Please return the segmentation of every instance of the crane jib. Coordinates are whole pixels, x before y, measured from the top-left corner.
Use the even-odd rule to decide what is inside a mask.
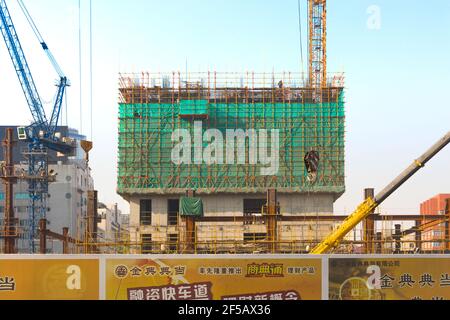
[[[32,127],[38,128],[33,132],[43,132],[46,139],[55,140],[54,136],[59,121],[65,90],[69,83],[48,47],[48,46],[42,38],[28,11],[21,0],[19,3],[25,15],[33,30],[39,37],[40,44],[46,53],[52,65],[60,78],[50,120],[47,119],[43,105],[27,61],[18,37],[5,0],[0,0],[0,28],[10,56],[33,118],[33,122]],[[32,140],[40,139],[38,137],[28,137]]]

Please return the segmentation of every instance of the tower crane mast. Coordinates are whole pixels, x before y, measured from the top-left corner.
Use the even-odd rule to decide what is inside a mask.
[[[342,224],[311,251],[312,254],[323,254],[335,249],[348,233],[352,230],[391,195],[423,167],[429,161],[447,145],[450,143],[450,131],[423,155],[412,164],[375,197],[366,199]],[[326,0],[308,0],[309,45],[309,81],[315,103],[322,103],[322,89],[327,87],[327,13]]]
[[[327,83],[327,44],[326,40],[327,32],[327,13],[326,0],[308,0],[308,13],[309,35],[309,79],[311,88],[315,89],[315,92],[320,92],[321,89],[326,87]]]
[[[34,241],[37,228],[37,220],[46,217],[47,209],[48,186],[49,180],[48,168],[47,149],[53,150],[67,155],[72,152],[75,146],[73,142],[67,139],[61,140],[55,135],[60,117],[63,100],[66,89],[70,84],[40,33],[24,4],[22,0],[17,0],[39,42],[45,52],[58,75],[57,89],[50,119],[48,120],[39,94],[13,22],[5,0],[0,0],[0,29],[29,108],[34,122],[26,128],[18,128],[19,139],[29,142],[28,150],[25,154],[27,161],[28,170],[27,177],[30,202],[29,209],[30,222],[29,229],[29,239],[31,252],[34,253]]]

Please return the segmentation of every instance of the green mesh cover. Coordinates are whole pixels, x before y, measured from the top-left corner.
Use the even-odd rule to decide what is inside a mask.
[[[181,117],[186,116],[207,116],[208,114],[208,101],[204,100],[182,100],[179,105],[180,107],[180,115]]]
[[[188,197],[182,197],[180,200],[180,216],[188,216],[203,217],[203,204],[202,199],[198,198]]]
[[[178,104],[119,104],[119,149],[118,172],[118,193],[123,194],[150,194],[181,193],[190,188],[200,193],[257,193],[266,192],[268,188],[276,188],[281,192],[323,192],[341,194],[345,191],[344,152],[345,122],[343,90],[336,102],[319,104],[285,103],[262,103],[246,104],[194,102],[190,105],[185,102]],[[280,129],[280,167],[277,176],[260,176],[261,165],[237,164],[220,164],[208,165],[204,164],[176,165],[172,162],[171,153],[175,143],[171,141],[173,130],[182,128],[194,132],[194,120],[180,118],[180,112],[193,112],[189,109],[207,108],[208,118],[203,120],[203,131],[212,128],[220,130],[225,136],[226,129]],[[304,161],[305,153],[315,149],[321,156],[316,180],[310,182]]]

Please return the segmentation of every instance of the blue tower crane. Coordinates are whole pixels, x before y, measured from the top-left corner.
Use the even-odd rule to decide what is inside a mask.
[[[28,150],[24,154],[27,159],[28,171],[27,176],[30,201],[29,210],[29,240],[31,253],[35,253],[35,242],[38,220],[46,218],[49,179],[48,168],[47,150],[53,150],[65,154],[72,153],[75,147],[73,142],[67,139],[61,139],[55,135],[60,117],[62,104],[66,89],[70,84],[40,33],[22,0],[17,0],[28,21],[59,77],[57,84],[57,90],[50,119],[46,116],[44,108],[14,25],[5,0],[0,0],[0,30],[5,42],[34,121],[28,127],[18,128],[19,139],[28,141]]]

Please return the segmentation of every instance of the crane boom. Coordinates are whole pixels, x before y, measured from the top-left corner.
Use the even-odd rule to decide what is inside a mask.
[[[53,109],[51,118],[48,127],[46,134],[47,139],[51,139],[54,137],[58,124],[59,120],[64,96],[67,86],[69,85],[67,77],[63,76],[60,79],[58,86],[58,90],[56,95]]]
[[[55,136],[60,117],[63,100],[66,90],[70,83],[48,47],[22,0],[18,0],[19,5],[30,25],[39,42],[59,77],[56,93],[50,120],[50,122],[47,117],[32,75],[13,23],[5,0],[0,0],[0,28],[9,52],[12,61],[33,118],[33,122],[26,133],[26,140],[31,140],[35,147],[42,145],[50,149],[67,154],[73,151],[74,146],[60,141]]]
[[[30,201],[29,208],[29,226],[28,238],[31,252],[34,253],[35,248],[36,220],[45,218],[48,210],[47,205],[49,178],[47,149],[67,154],[71,153],[75,148],[74,141],[66,138],[61,140],[55,135],[59,120],[64,96],[69,82],[40,33],[22,0],[17,1],[38,40],[58,75],[57,91],[50,120],[47,118],[27,61],[5,0],[0,0],[0,29],[8,49],[12,61],[33,118],[33,122],[28,128],[18,127],[19,140],[29,141],[28,150],[24,153],[28,166],[28,192]]]
[[[34,123],[32,125],[33,127],[42,128],[48,128],[48,121],[45,115],[44,109],[34,81],[27,61],[18,37],[8,9],[5,0],[0,0],[0,29],[6,44],[16,72],[20,82],[33,118]]]
[[[337,247],[344,237],[370,214],[374,210],[424,166],[429,161],[444,148],[450,143],[450,131],[447,134],[429,149],[420,157],[416,160],[383,190],[373,198],[368,198],[333,232],[311,251],[311,254],[323,254]]]
[[[59,77],[59,82],[57,85],[58,89],[56,94],[51,117],[49,122],[44,133],[45,138],[49,140],[55,140],[53,139],[59,120],[63,99],[67,86],[70,86],[69,80],[65,75],[48,46],[41,34],[28,10],[22,0],[18,0],[18,3],[38,40],[41,46]]]

